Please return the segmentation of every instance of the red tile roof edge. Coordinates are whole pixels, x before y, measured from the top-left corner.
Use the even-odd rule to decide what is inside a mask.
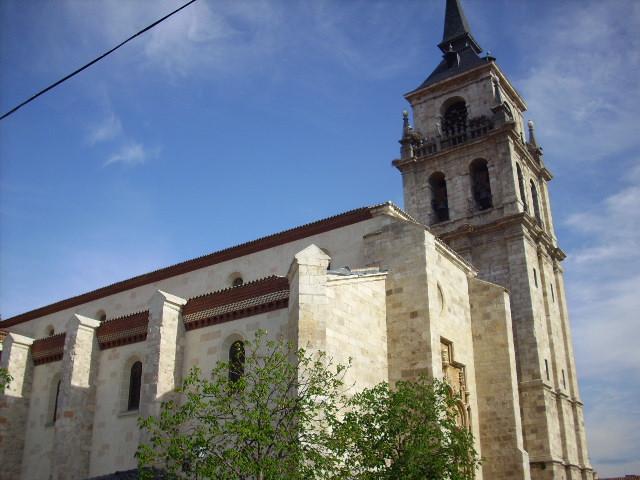
[[[204,310],[241,301],[274,292],[290,289],[287,277],[274,276],[270,276],[246,283],[241,286],[228,288],[208,293],[190,298],[184,306],[182,310],[183,316],[195,313]]]
[[[359,208],[253,240],[236,246],[231,247],[134,277],[42,307],[17,315],[0,322],[0,328],[7,328],[46,315],[70,308],[117,293],[182,274],[287,243],[307,237],[364,221],[373,218],[373,211],[383,206],[393,204],[388,202],[377,205]]]
[[[248,317],[281,309],[288,307],[288,296],[287,298],[266,302],[261,304],[235,310],[189,322],[185,324],[185,330],[189,331],[213,325],[224,323],[230,321]]]
[[[62,333],[35,340],[31,346],[31,351],[34,365],[38,365],[55,361],[61,360],[63,355],[65,338],[66,338],[66,333]]]
[[[97,329],[96,334],[99,346],[101,350],[138,342],[146,340],[149,317],[149,310],[137,312],[102,322]]]

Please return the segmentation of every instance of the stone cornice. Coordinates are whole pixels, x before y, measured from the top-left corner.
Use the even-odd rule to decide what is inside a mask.
[[[550,257],[555,260],[560,261],[565,260],[566,254],[559,247],[555,245],[553,239],[545,232],[540,227],[531,216],[524,212],[520,212],[506,217],[501,218],[486,224],[480,225],[464,224],[453,231],[439,234],[438,237],[446,242],[467,236],[479,234],[483,234],[501,230],[508,226],[515,225],[520,225],[524,227],[522,235],[530,239],[534,245],[538,246],[542,245]],[[515,237],[521,236],[516,233]]]
[[[420,89],[414,90],[403,95],[412,106],[415,102],[426,96],[445,95],[452,91],[458,90],[461,84],[479,81],[493,74],[499,78],[500,84],[510,98],[517,106],[523,112],[527,110],[526,102],[513,86],[507,77],[502,71],[495,61],[491,61],[466,71],[454,76],[449,77]]]

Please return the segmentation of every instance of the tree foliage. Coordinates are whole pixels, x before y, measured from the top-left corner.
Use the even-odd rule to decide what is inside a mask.
[[[364,480],[377,479],[434,479],[467,480],[473,479],[479,463],[474,447],[472,434],[459,424],[457,413],[459,399],[444,381],[422,378],[414,382],[406,381],[398,382],[393,390],[384,382],[356,394],[349,400],[349,410],[335,428],[339,438],[337,444],[342,450],[344,461],[344,477]]]
[[[259,332],[252,341],[244,342],[245,352],[231,354],[232,362],[218,362],[209,376],[203,377],[199,368],[191,371],[175,399],[163,403],[160,416],[142,419],[140,425],[150,433],[150,442],[140,446],[137,454],[141,473],[152,473],[154,467],[164,470],[170,478],[287,480],[308,479],[344,480],[349,479],[432,479],[471,480],[479,463],[469,430],[458,426],[455,413],[458,399],[446,383],[423,378],[416,382],[400,382],[392,389],[385,382],[350,396],[346,396],[343,379],[347,366],[334,364],[322,353],[311,354],[282,341],[267,340],[264,332]]]
[[[244,367],[242,375],[236,375],[239,368],[237,361],[217,363],[209,378],[203,378],[198,368],[192,370],[179,390],[183,401],[168,401],[163,404],[161,415],[141,420],[141,426],[151,433],[151,442],[140,447],[137,454],[141,467],[158,466],[177,478],[244,479],[302,479],[329,478],[338,460],[331,446],[332,436],[328,425],[335,423],[345,366],[331,364],[323,353],[312,355],[302,349],[296,350],[288,343],[267,340],[263,331],[259,332],[252,341],[245,342]]]
[[[12,377],[5,368],[0,368],[0,393],[3,393],[6,387],[13,379]]]

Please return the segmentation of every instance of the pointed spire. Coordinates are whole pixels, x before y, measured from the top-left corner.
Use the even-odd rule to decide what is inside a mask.
[[[458,52],[467,46],[471,47],[478,55],[482,50],[471,34],[469,25],[460,2],[460,0],[447,0],[446,5],[444,26],[443,39],[439,47],[445,53],[451,44],[454,50]]]

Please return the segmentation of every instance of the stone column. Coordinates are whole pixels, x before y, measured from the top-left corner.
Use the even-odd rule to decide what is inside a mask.
[[[160,412],[161,402],[180,385],[182,370],[182,346],[184,334],[184,327],[181,314],[182,306],[186,304],[186,300],[159,290],[150,299],[146,354],[143,364],[140,409],[140,416],[144,418],[152,415],[157,416]],[[141,443],[147,442],[146,432],[141,430]]]
[[[52,463],[52,480],[81,480],[89,477],[89,471],[93,422],[95,407],[95,379],[97,374],[99,349],[96,331],[101,322],[75,313],[67,323],[63,358],[61,368],[62,373],[58,405],[58,412],[55,424],[55,436]]]
[[[482,469],[484,478],[498,480],[530,480],[529,458],[524,448],[516,367],[516,363],[511,318],[509,295],[503,287],[477,279],[469,279],[469,292],[471,307],[474,358],[478,401],[480,440],[483,458]]]
[[[0,479],[5,480],[20,478],[25,437],[26,421],[28,413],[32,381],[33,365],[30,353],[30,347],[34,340],[24,336],[13,333],[9,333],[4,340],[0,366],[8,371],[12,379],[0,395]]]
[[[290,288],[289,311],[289,337],[297,348],[303,348],[313,351],[326,351],[326,326],[328,311],[327,286],[327,269],[331,258],[317,246],[313,244],[296,254],[288,272],[288,276]]]

